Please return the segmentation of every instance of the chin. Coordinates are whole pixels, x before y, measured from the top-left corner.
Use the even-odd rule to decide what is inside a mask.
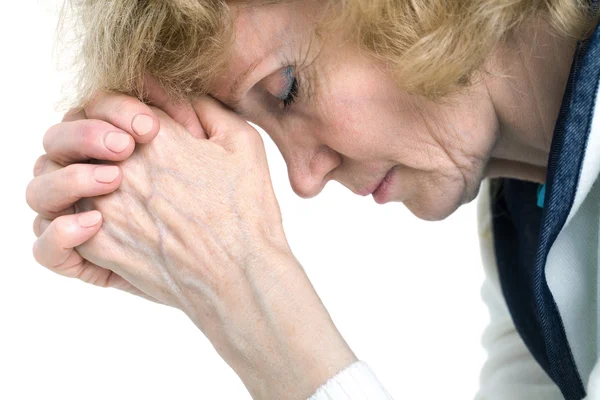
[[[459,207],[456,207],[449,210],[447,209],[432,209],[423,207],[419,205],[413,205],[405,203],[406,207],[418,218],[427,221],[441,221],[445,219],[454,213]]]
[[[421,197],[412,201],[405,201],[404,204],[417,218],[427,221],[441,221],[447,218],[451,215],[463,205],[469,203],[475,198],[477,193],[475,195],[463,196],[458,196],[450,198],[447,196],[442,196],[437,193],[426,197]]]

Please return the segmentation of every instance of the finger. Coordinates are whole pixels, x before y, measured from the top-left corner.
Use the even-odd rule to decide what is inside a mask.
[[[115,272],[101,267],[82,258],[74,248],[84,243],[96,235],[101,227],[102,218],[98,210],[80,214],[60,217],[53,221],[46,220],[38,216],[34,223],[34,230],[38,238],[33,249],[35,259],[42,265],[61,275],[78,279],[97,286],[116,288],[155,302],[159,302],[154,298],[147,295],[135,287]]]
[[[75,247],[84,243],[90,239],[100,230],[102,217],[99,211],[91,211],[84,213],[58,217],[45,228],[34,245],[33,251],[36,261],[45,266],[52,269],[60,268],[66,266],[72,266],[77,263],[81,264],[81,257],[74,250]]]
[[[101,92],[94,96],[90,102],[86,105],[85,110],[86,116],[91,119],[95,119],[105,121],[120,129],[132,135],[136,142],[141,143],[147,143],[153,140],[159,130],[160,125],[158,119],[149,107],[136,98],[122,94],[116,93]]]
[[[35,236],[39,238],[42,234],[48,227],[51,223],[53,221],[44,218],[40,215],[38,214],[34,220],[33,227],[33,229]]]
[[[254,146],[258,144],[262,144],[262,140],[259,134],[249,123],[227,108],[217,100],[208,96],[205,96],[194,102],[194,108],[204,129],[210,140],[219,144],[231,151],[250,146]]]
[[[53,161],[45,154],[38,158],[33,169],[33,176],[36,177],[56,171],[65,167]],[[58,217],[62,215],[66,215],[75,213],[75,207],[72,205],[64,209],[54,212],[49,212],[43,214],[49,218],[54,218]],[[28,199],[30,195],[31,196],[37,196],[37,193],[30,193],[26,195]],[[29,188],[26,190],[30,190]],[[31,200],[27,200],[28,202]]]
[[[38,158],[34,166],[33,173],[35,177],[64,168],[65,167],[51,160],[48,155],[44,154]]]
[[[87,117],[84,110],[80,108],[76,108],[69,110],[64,116],[61,122],[70,122],[74,121],[87,119]]]
[[[47,155],[42,155],[38,160],[34,168],[34,177],[40,176],[44,174],[50,173],[64,168],[65,167],[49,159]],[[63,215],[73,214],[75,211],[75,207],[72,205],[63,210],[50,214],[46,214],[44,215],[56,217]]]
[[[126,159],[134,152],[135,142],[130,134],[113,126],[109,123],[98,120],[89,120],[85,119],[69,122],[63,122],[52,127],[46,132],[43,141],[43,147],[50,158],[62,165],[66,165],[91,159],[114,161],[121,161]]]
[[[163,111],[175,121],[181,125],[196,138],[207,138],[206,134],[191,103],[183,101],[172,101],[168,96],[164,89],[160,85],[153,77],[147,76],[144,82],[144,92],[150,103]]]
[[[46,155],[43,155],[38,158],[34,167],[34,177],[36,177],[59,170],[65,167],[53,161]],[[45,214],[46,216],[54,218],[63,215],[73,214],[76,208],[72,205],[58,212]]]
[[[56,171],[38,176],[31,181],[27,188],[26,199],[30,207],[44,218],[53,219],[60,215],[64,215],[66,210],[83,197],[94,197],[110,193],[117,189],[122,179],[122,174],[118,166],[110,165],[74,164]]]

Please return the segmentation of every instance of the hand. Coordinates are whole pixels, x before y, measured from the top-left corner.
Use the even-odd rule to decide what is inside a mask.
[[[120,188],[110,195],[82,200],[77,203],[78,210],[99,210],[105,219],[99,233],[77,249],[83,257],[119,275],[148,297],[183,310],[205,334],[223,358],[239,375],[255,398],[300,398],[309,396],[330,377],[356,359],[336,329],[302,269],[291,253],[283,231],[280,210],[273,191],[262,141],[259,134],[246,122],[211,98],[202,98],[193,105],[205,133],[204,137],[190,135],[187,130],[159,110],[154,110],[160,121],[160,132],[152,142],[138,147],[132,156],[118,164],[124,173]]]
[[[34,222],[34,233],[39,237],[34,246],[34,256],[39,263],[62,275],[79,279],[99,286],[116,288],[147,297],[123,278],[111,271],[100,267],[82,258],[74,248],[95,235],[101,227],[101,216],[98,212],[74,214],[74,203],[81,198],[104,195],[117,189],[123,176],[117,166],[106,168],[88,164],[91,159],[116,162],[126,160],[134,151],[135,143],[149,143],[159,131],[159,120],[150,108],[135,98],[113,93],[99,93],[85,108],[67,113],[61,123],[50,128],[44,136],[44,147],[47,153],[38,159],[34,168],[34,177],[27,189],[27,202],[38,215]],[[162,109],[194,135],[203,135],[203,131],[191,104],[175,104],[169,101],[164,92],[152,79],[146,79],[147,97],[153,104]]]
[[[168,288],[163,279],[176,277],[160,277],[159,265],[169,261],[181,266],[195,267],[199,260],[204,264],[220,263],[226,265],[244,266],[253,246],[263,250],[274,245],[289,252],[283,232],[279,208],[273,192],[261,138],[251,126],[213,100],[207,98],[198,102],[196,112],[202,119],[207,132],[199,138],[190,135],[187,130],[156,108],[153,113],[160,116],[160,132],[152,143],[141,146],[126,160],[116,165],[124,172],[119,189],[109,196],[83,199],[75,204],[77,213],[98,209],[104,218],[104,224],[97,234],[85,244],[77,248],[84,258],[109,268],[154,298],[184,310],[188,302],[173,288]],[[224,259],[213,260],[218,255]],[[181,273],[178,267],[173,273]],[[155,281],[148,280],[153,274]]]

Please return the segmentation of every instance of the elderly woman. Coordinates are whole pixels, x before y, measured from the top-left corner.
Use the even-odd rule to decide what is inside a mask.
[[[330,0],[247,2],[209,0],[79,0],[72,5],[83,27],[79,106],[48,131],[44,141],[47,154],[40,158],[27,192],[29,205],[38,213],[34,254],[41,264],[61,274],[101,286],[114,287],[183,310],[207,336],[224,360],[235,370],[255,399],[382,399],[390,397],[364,361],[359,361],[341,336],[287,244],[260,136],[246,120],[265,128],[284,156],[293,188],[302,197],[315,196],[334,178],[360,196],[372,195],[376,203],[403,202],[418,218],[441,220],[481,192],[482,246],[487,279],[483,293],[492,317],[484,342],[490,356],[482,374],[480,399],[565,399],[600,398],[598,280],[600,201],[600,106],[595,105],[600,79],[600,35],[596,0]]]

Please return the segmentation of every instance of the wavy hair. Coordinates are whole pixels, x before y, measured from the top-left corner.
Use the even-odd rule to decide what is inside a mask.
[[[540,19],[558,36],[581,39],[590,33],[598,18],[593,16],[589,0],[322,0],[333,12],[333,18],[319,22],[322,29],[339,29],[365,51],[389,65],[398,85],[409,92],[431,98],[440,98],[469,85],[475,72],[479,71],[497,46],[507,39],[527,20]],[[65,10],[75,16],[77,22],[79,63],[78,100],[81,104],[98,90],[117,91],[142,96],[144,76],[151,74],[173,97],[188,98],[207,93],[215,76],[227,63],[234,38],[232,18],[226,0],[70,0]],[[277,3],[277,0],[262,1],[256,0],[245,4]]]

